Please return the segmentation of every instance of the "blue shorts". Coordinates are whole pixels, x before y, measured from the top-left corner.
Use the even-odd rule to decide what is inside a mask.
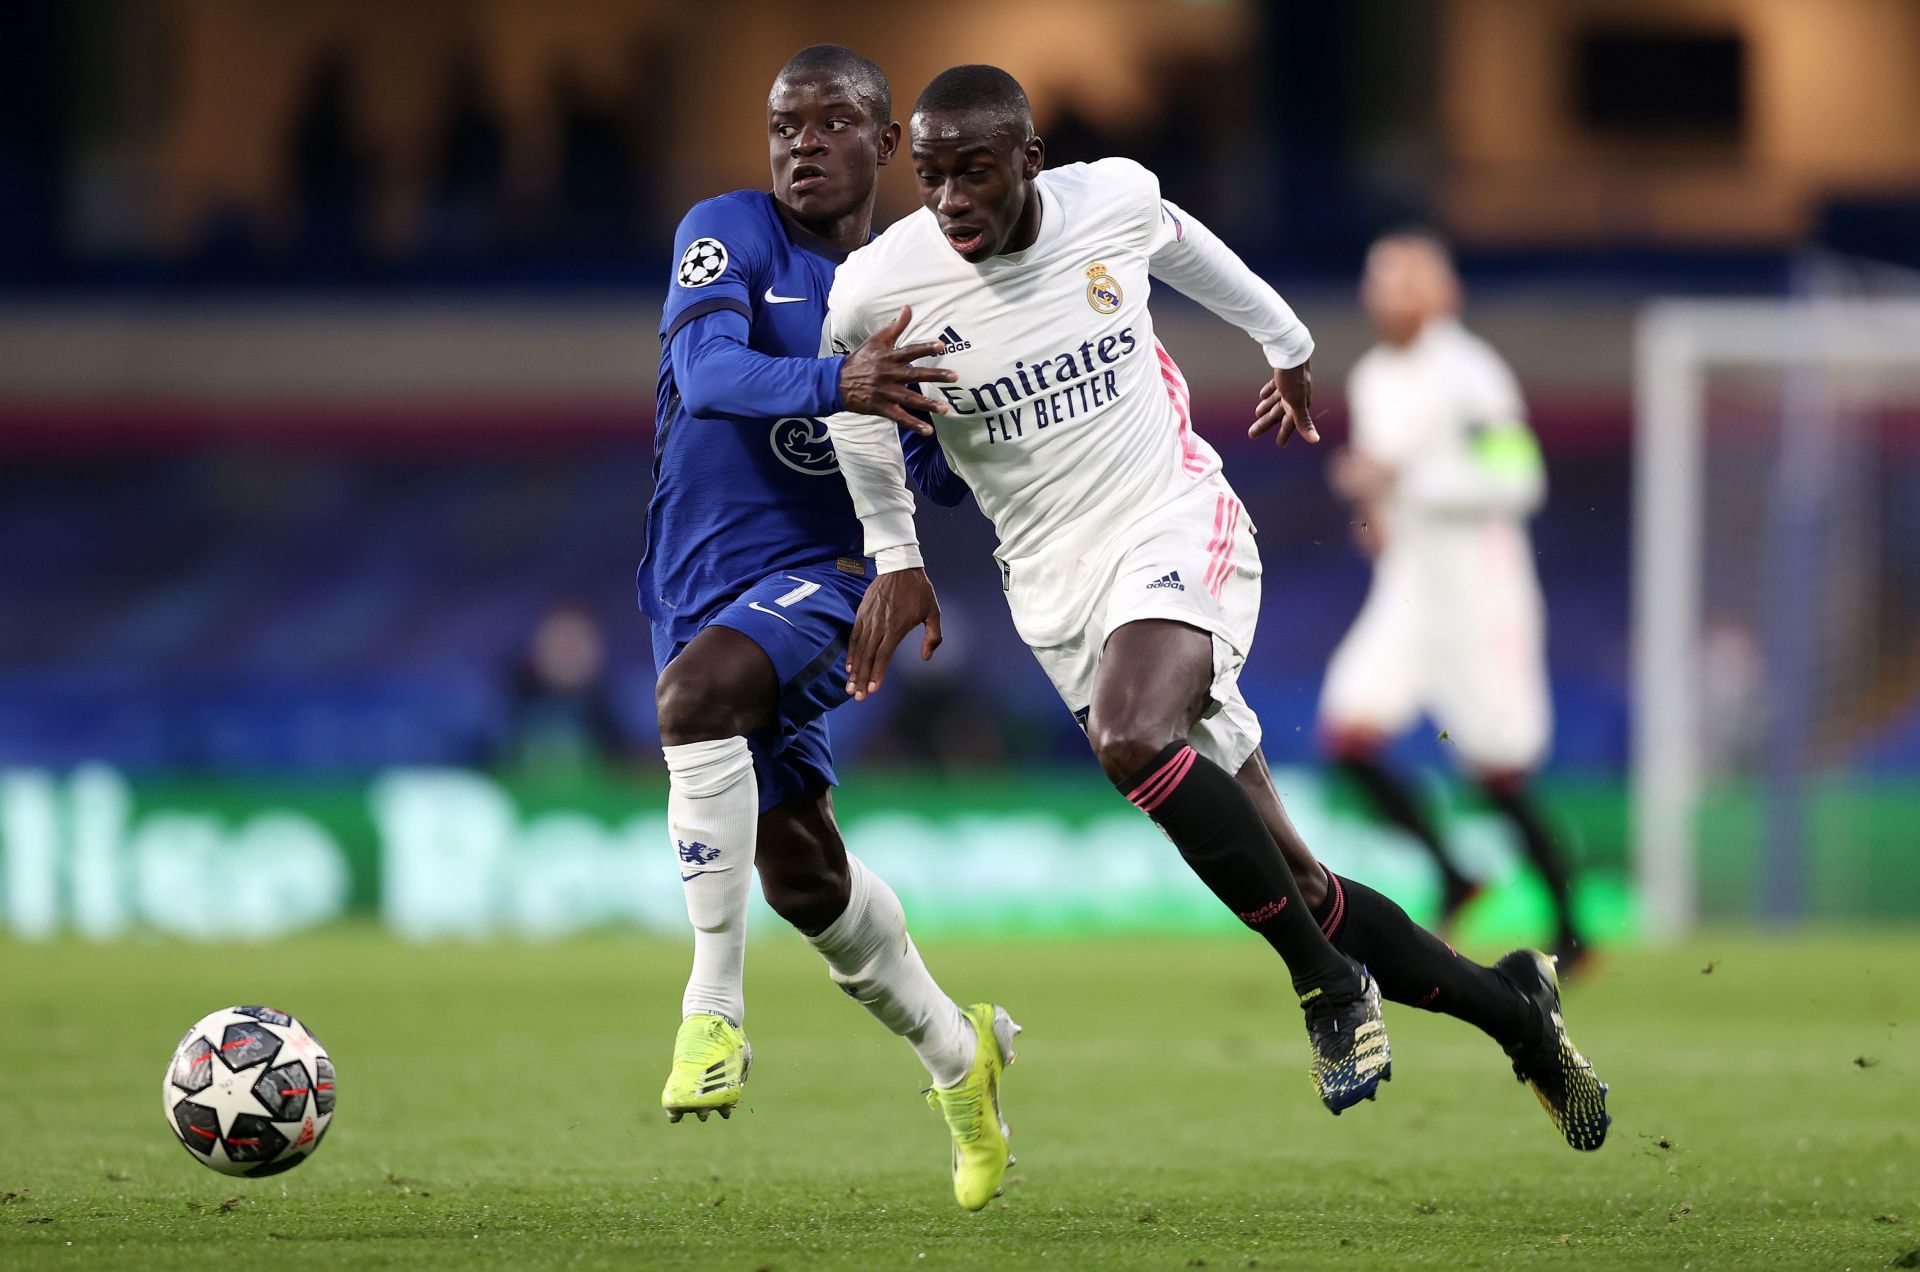
[[[852,575],[832,562],[769,575],[716,612],[704,626],[720,625],[741,632],[767,652],[779,679],[779,703],[773,724],[748,736],[754,760],[761,812],[837,784],[824,714],[850,699],[845,690],[847,644],[858,606],[870,582],[866,575]],[[658,673],[691,642],[673,643],[664,624],[653,624],[656,669]]]

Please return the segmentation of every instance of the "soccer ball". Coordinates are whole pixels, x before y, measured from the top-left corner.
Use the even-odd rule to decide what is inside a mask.
[[[328,1129],[335,1106],[334,1067],[324,1048],[301,1022],[282,1012],[262,1006],[236,1006],[212,1013],[191,1026],[175,1050],[163,1081],[163,1105],[168,1124],[193,1158],[227,1175],[259,1177],[287,1171],[311,1156]]]

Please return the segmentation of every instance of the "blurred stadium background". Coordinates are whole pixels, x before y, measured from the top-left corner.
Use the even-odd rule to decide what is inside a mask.
[[[1339,442],[1343,374],[1370,341],[1353,286],[1370,236],[1411,220],[1439,225],[1460,247],[1470,323],[1517,368],[1549,463],[1551,496],[1534,530],[1549,607],[1557,744],[1545,782],[1592,927],[1617,941],[1705,920],[1915,918],[1920,900],[1920,326],[1920,8],[1903,0],[1394,0],[1311,3],[977,0],[960,15],[854,0],[824,18],[733,0],[688,6],[642,0],[14,0],[0,24],[0,910],[16,935],[259,937],[369,914],[410,935],[557,935],[614,924],[678,933],[685,919],[666,844],[646,627],[632,600],[649,480],[657,320],[674,222],[694,199],[766,180],[762,101],[773,70],[807,41],[844,39],[887,68],[901,106],[945,63],[996,61],[1027,84],[1055,162],[1122,152],[1142,160],[1272,280],[1316,330],[1321,416]],[[922,514],[949,638],[933,665],[903,662],[885,694],[833,717],[849,841],[899,888],[921,934],[1214,929],[1226,920],[1146,822],[1113,797],[1004,614],[984,520],[971,507]],[[1263,534],[1270,574],[1260,643],[1245,681],[1288,800],[1319,852],[1424,911],[1438,895],[1425,860],[1318,771],[1312,713],[1324,665],[1367,583],[1318,453],[1253,447],[1240,436],[1260,366],[1208,316],[1169,299],[1161,326]],[[1446,744],[1430,733],[1404,742],[1470,867],[1503,883],[1468,916],[1468,937],[1534,935],[1544,909],[1500,823],[1455,787]],[[1729,353],[1725,310],[1661,307],[1670,297],[1754,301]],[[883,220],[912,206],[899,170],[883,175]]]

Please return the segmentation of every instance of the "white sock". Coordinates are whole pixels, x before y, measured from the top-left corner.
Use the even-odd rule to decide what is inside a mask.
[[[668,820],[694,934],[694,963],[683,998],[683,1017],[702,1012],[719,1014],[739,1026],[744,1020],[744,964],[747,912],[754,867],[759,796],[750,752],[745,738],[732,738],[662,747],[670,777]]]
[[[849,853],[850,898],[846,911],[826,929],[808,939],[827,961],[833,980],[888,1028],[911,1044],[937,1086],[950,1086],[965,1076],[975,1053],[975,1035],[971,1024],[931,976],[907,932],[902,906],[890,887]]]

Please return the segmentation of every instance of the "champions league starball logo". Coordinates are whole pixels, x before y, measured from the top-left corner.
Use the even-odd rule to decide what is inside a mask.
[[[770,435],[772,451],[782,463],[793,470],[810,475],[829,475],[839,472],[836,454],[833,450],[826,422],[817,419],[792,417],[776,420]]]
[[[681,259],[676,274],[676,279],[680,286],[688,288],[705,287],[720,278],[727,268],[728,254],[724,244],[715,238],[701,237],[688,246]]]

